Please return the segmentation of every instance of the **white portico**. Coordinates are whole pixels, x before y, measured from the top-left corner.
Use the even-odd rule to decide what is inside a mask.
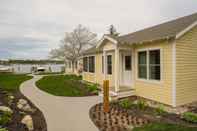
[[[103,54],[103,70],[104,78],[105,80],[109,80],[111,81],[110,88],[111,91],[117,93],[121,92],[125,92],[132,91],[134,75],[133,68],[134,70],[134,63],[133,59],[134,55],[132,48],[133,47],[121,47],[117,45],[118,41],[115,40],[107,36],[104,36],[103,38],[97,46],[97,48],[99,48],[102,50]]]

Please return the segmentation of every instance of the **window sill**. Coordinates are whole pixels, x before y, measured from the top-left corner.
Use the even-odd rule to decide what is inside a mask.
[[[142,79],[138,78],[137,81],[143,82],[151,84],[156,84],[160,85],[164,83],[160,80],[152,80]]]
[[[92,72],[84,72],[82,73],[89,74],[95,74],[95,71],[94,73]]]

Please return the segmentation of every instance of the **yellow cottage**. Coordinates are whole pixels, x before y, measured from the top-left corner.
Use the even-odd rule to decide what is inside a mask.
[[[83,79],[90,82],[97,83],[101,85],[104,79],[108,79],[110,82],[110,93],[115,96],[122,97],[135,95],[175,107],[197,101],[197,13],[193,14],[194,15],[187,16],[149,28],[122,36],[118,36],[104,35],[96,46],[86,51],[83,56]]]

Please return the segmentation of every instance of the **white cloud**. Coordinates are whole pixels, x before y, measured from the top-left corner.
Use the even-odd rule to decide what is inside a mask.
[[[188,15],[197,11],[197,1],[191,0],[144,0],[1,0],[0,3],[0,52],[4,52],[0,54],[0,58],[11,57],[24,58],[40,58],[41,55],[43,59],[46,58],[50,49],[58,46],[60,39],[64,36],[64,32],[68,32],[72,30],[76,25],[81,24],[88,27],[91,31],[96,32],[100,36],[104,33],[106,33],[107,29],[110,24],[114,24],[117,28],[118,31],[122,34],[128,33],[172,19],[176,18],[181,16]],[[7,45],[12,45],[16,48],[13,50],[5,49]],[[20,45],[31,45],[31,50],[25,49],[30,47],[28,47]]]

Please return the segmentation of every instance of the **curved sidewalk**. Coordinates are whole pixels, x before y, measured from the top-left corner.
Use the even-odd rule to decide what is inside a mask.
[[[51,95],[40,90],[35,86],[35,82],[43,77],[41,76],[34,76],[34,78],[23,83],[20,88],[21,92],[35,104],[43,113],[45,117],[47,123],[48,131],[98,131],[97,127],[92,122],[89,117],[89,111],[90,107],[97,103],[101,102],[101,97],[97,96],[85,97],[60,97]]]

